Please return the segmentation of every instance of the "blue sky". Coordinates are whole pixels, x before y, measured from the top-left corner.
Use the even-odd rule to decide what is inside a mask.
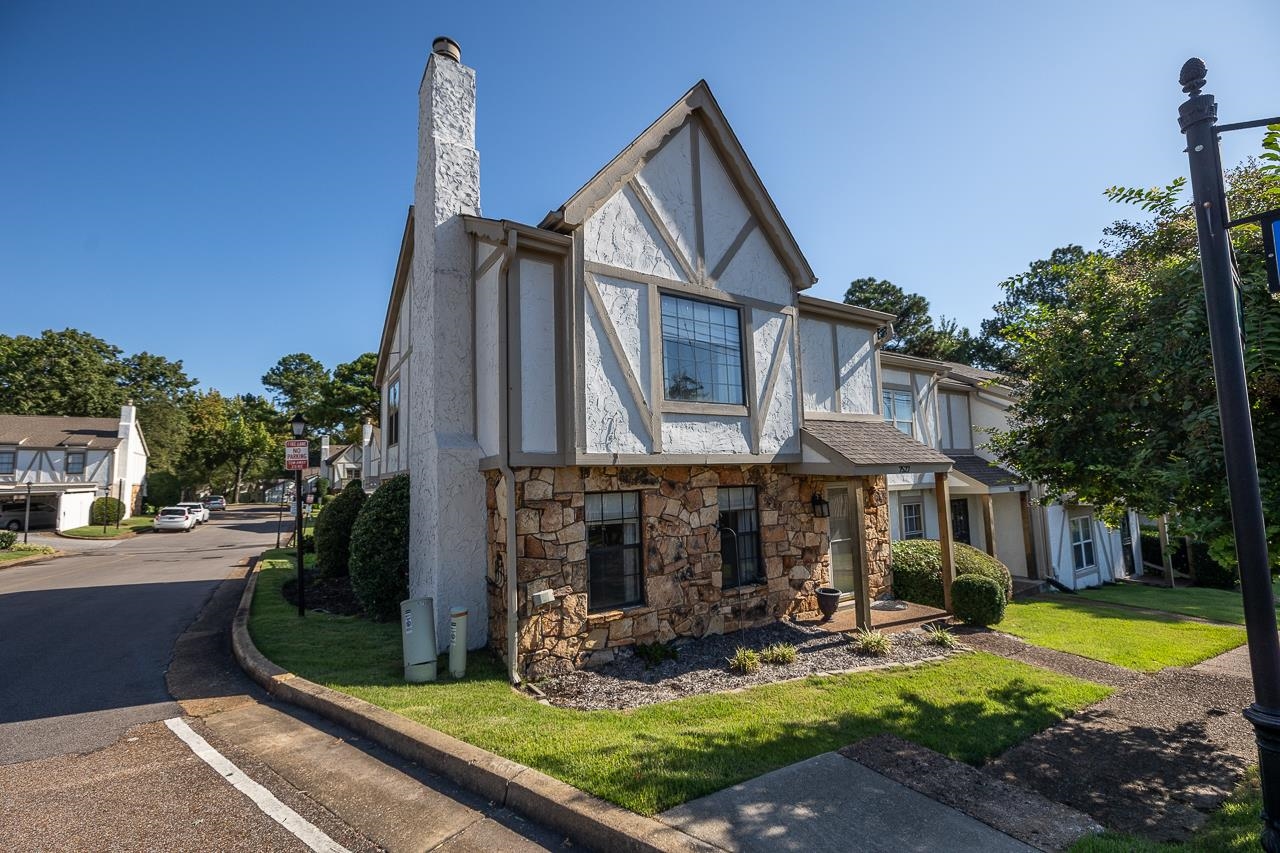
[[[434,35],[453,36],[478,76],[483,213],[533,223],[564,200],[698,79],[706,78],[821,281],[809,293],[838,300],[851,278],[874,275],[927,295],[935,311],[975,327],[998,297],[998,282],[1065,243],[1097,244],[1103,225],[1127,213],[1101,196],[1108,185],[1160,185],[1186,171],[1176,119],[1179,65],[1190,55],[1202,55],[1225,122],[1280,114],[1279,5],[1272,0],[1161,2],[642,3],[636,4],[222,2],[218,4],[23,2],[0,3],[0,253],[1,333],[28,334],[69,325],[97,334],[129,352],[147,350],[181,360],[202,383],[229,392],[260,391],[259,378],[282,354],[307,350],[330,367],[377,346],[416,163],[417,87]],[[1228,163],[1256,151],[1259,135],[1234,134],[1224,148]]]

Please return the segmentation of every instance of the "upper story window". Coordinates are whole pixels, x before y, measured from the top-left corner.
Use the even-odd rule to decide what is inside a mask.
[[[68,451],[66,455],[66,473],[69,475],[82,475],[85,470],[85,464],[86,456],[84,451]]]
[[[914,436],[914,401],[911,392],[903,390],[885,389],[882,394],[883,414],[885,421],[891,423],[900,431],[910,436]]]
[[[939,412],[941,448],[957,450],[969,450],[973,448],[970,414],[969,399],[967,394],[945,392],[939,395]]]
[[[1070,527],[1073,567],[1076,572],[1087,570],[1096,567],[1092,531],[1092,519],[1088,516],[1070,518]]]
[[[588,610],[595,611],[643,604],[643,587],[638,492],[613,493],[589,493],[585,495],[585,512],[587,531]]]
[[[757,582],[761,577],[759,533],[759,521],[756,502],[756,493],[754,487],[719,487],[718,500],[723,575],[722,587],[729,588]]]
[[[735,308],[664,294],[661,299],[664,393],[667,400],[745,405],[740,314]]]
[[[387,395],[387,424],[386,431],[388,447],[398,444],[400,397],[400,381],[397,379],[388,386]]]
[[[0,475],[11,475],[15,473],[16,467],[16,450],[8,449],[6,450],[0,450]]]

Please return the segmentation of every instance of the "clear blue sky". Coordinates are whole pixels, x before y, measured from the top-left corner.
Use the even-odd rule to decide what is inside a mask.
[[[564,200],[699,78],[707,79],[820,279],[811,294],[839,300],[849,279],[872,274],[926,295],[938,312],[975,327],[998,296],[997,283],[1064,243],[1096,245],[1103,225],[1127,212],[1101,197],[1108,185],[1159,185],[1186,171],[1176,121],[1178,68],[1190,54],[1204,57],[1226,122],[1280,114],[1280,4],[1272,0],[1122,2],[676,3],[584,3],[56,2],[9,0],[0,5],[0,333],[18,334],[72,325],[133,352],[145,349],[183,362],[202,384],[230,392],[260,391],[259,378],[282,354],[307,350],[329,367],[377,346],[416,162],[417,87],[434,35],[450,34],[478,73],[483,213],[534,223]],[[1257,134],[1227,144],[1228,162],[1257,150]]]

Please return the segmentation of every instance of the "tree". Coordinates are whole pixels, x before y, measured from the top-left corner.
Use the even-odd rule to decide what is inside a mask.
[[[117,417],[126,396],[121,386],[122,370],[119,360],[120,349],[88,333],[69,328],[58,332],[46,330],[38,337],[0,335],[0,411],[11,414],[98,417]]]
[[[980,329],[981,352],[979,356],[987,368],[1008,373],[1020,372],[1019,358],[1020,350],[1016,342],[1009,337],[1005,330],[1014,329],[1032,312],[1041,307],[1055,308],[1065,304],[1068,284],[1072,273],[1089,255],[1081,246],[1073,244],[1053,250],[1049,258],[1031,263],[1027,271],[1006,279],[1001,285],[1005,297],[992,308],[994,316],[983,320]]]
[[[1174,515],[1183,531],[1208,544],[1215,561],[1234,564],[1233,540],[1193,210],[1183,197],[1181,180],[1152,190],[1113,188],[1106,193],[1115,201],[1139,205],[1150,215],[1145,221],[1120,220],[1107,229],[1103,250],[1082,255],[1060,270],[1063,282],[1061,302],[1032,304],[1003,331],[1016,348],[1024,375],[1015,382],[1019,395],[1010,410],[1010,429],[992,442],[1003,462],[1045,485],[1051,497],[1067,497],[1113,509],[1128,505],[1150,515]],[[1261,235],[1256,225],[1232,230],[1240,279],[1248,378],[1263,499],[1273,560],[1280,557],[1280,456],[1268,451],[1280,442],[1280,304],[1267,291]],[[1226,175],[1232,215],[1241,217],[1273,207],[1275,179],[1251,160]]]
[[[180,472],[185,484],[193,488],[213,482],[215,477],[225,476],[232,502],[238,500],[243,481],[258,465],[271,464],[271,451],[279,445],[273,438],[270,424],[262,420],[261,409],[252,398],[224,397],[216,391],[194,395],[189,411],[190,433]]]
[[[196,380],[187,376],[180,361],[173,361],[144,351],[123,360],[120,383],[128,398],[135,403],[149,452],[148,469],[155,472],[175,470],[186,442],[189,424],[185,408],[189,396],[197,384]]]
[[[358,443],[361,436],[361,428],[366,418],[371,418],[376,424],[381,406],[379,392],[374,380],[377,364],[377,354],[367,351],[350,362],[341,363],[335,367],[322,395],[322,402],[316,411],[319,423],[341,432],[346,443]]]
[[[324,400],[330,377],[326,368],[317,360],[307,353],[295,353],[282,357],[262,378],[262,384],[273,393],[273,399],[277,406],[290,415],[296,412],[302,412],[309,422],[319,426],[325,425],[320,407]]]
[[[919,294],[905,292],[902,288],[886,280],[865,277],[852,280],[843,300],[847,304],[895,314],[897,318],[893,324],[895,336],[884,348],[892,351],[914,354],[917,347],[923,343],[932,329],[928,300]]]

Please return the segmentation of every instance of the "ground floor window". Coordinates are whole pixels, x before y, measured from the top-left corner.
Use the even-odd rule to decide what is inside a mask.
[[[761,575],[759,535],[759,525],[755,489],[751,487],[720,487],[718,491],[719,519],[723,575],[722,588],[729,588],[757,582]]]
[[[903,503],[901,507],[901,533],[903,539],[920,539],[924,537],[924,526],[923,505],[919,502]]]
[[[969,507],[967,498],[951,499],[951,514],[953,535],[954,541],[966,544],[971,544]]]
[[[1069,519],[1073,565],[1075,572],[1084,571],[1095,567],[1094,546],[1092,534],[1092,518],[1088,516]]]
[[[588,609],[596,611],[643,604],[643,589],[639,508],[639,495],[635,492],[613,493],[593,493],[585,495],[585,507],[588,549]]]

